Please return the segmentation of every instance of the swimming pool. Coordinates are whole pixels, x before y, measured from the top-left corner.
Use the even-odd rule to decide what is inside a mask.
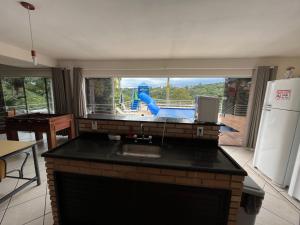
[[[191,108],[160,108],[159,113],[158,111],[157,117],[177,118],[192,119],[194,119],[195,113],[195,109]]]

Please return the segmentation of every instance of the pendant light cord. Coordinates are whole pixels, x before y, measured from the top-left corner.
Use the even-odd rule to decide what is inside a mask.
[[[30,31],[31,44],[32,50],[34,50],[33,37],[32,29],[31,22],[31,16],[29,8],[27,8],[28,14],[29,25]]]

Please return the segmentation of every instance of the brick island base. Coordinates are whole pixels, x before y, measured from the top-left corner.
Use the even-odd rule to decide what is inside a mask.
[[[229,207],[228,225],[236,225],[236,220],[241,198],[244,176],[230,175],[216,173],[198,172],[181,170],[165,169],[153,168],[137,166],[132,166],[113,164],[84,161],[70,160],[46,157],[47,176],[50,193],[51,204],[54,223],[56,225],[60,225],[59,216],[59,209],[57,203],[57,197],[55,185],[55,172],[65,172],[77,174],[89,175],[118,178],[141,181],[172,184],[210,188],[215,189],[220,189],[231,190],[230,209]]]

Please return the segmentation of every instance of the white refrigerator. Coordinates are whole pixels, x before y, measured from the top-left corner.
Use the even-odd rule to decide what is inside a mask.
[[[268,82],[262,114],[253,161],[253,166],[255,167],[272,180],[272,182],[281,187],[289,186],[294,165],[300,141],[300,78],[295,78],[291,79],[279,80]]]
[[[296,160],[293,171],[291,181],[288,192],[289,195],[299,200],[300,200],[300,147],[299,145],[298,153],[296,159]]]

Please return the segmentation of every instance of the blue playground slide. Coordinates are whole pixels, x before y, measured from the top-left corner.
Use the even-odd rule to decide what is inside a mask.
[[[160,109],[156,104],[154,100],[147,94],[144,92],[140,92],[138,96],[140,100],[146,103],[147,104],[150,111],[153,115],[157,115]]]

